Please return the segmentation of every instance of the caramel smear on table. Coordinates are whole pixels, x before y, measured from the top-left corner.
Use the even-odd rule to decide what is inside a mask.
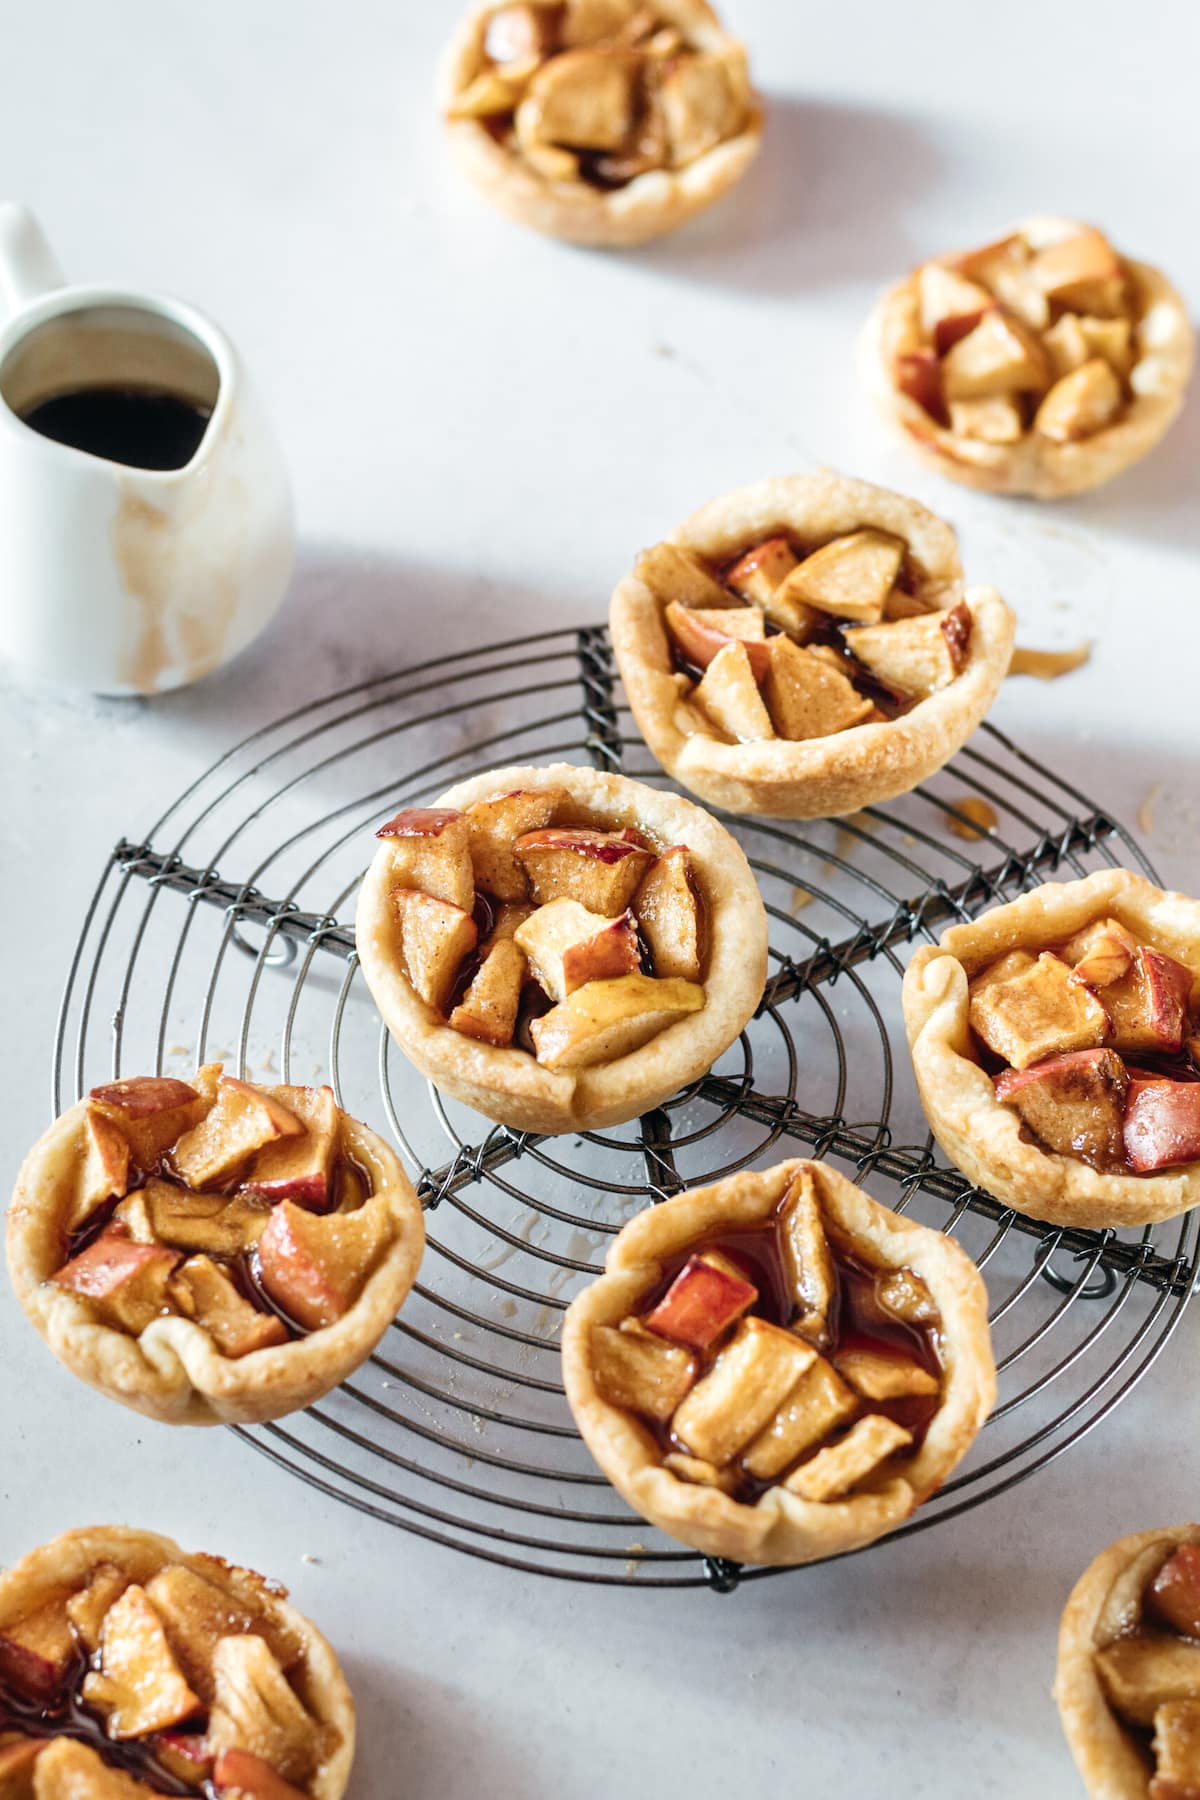
[[[1009,670],[1009,676],[1026,675],[1045,681],[1054,680],[1075,670],[1088,662],[1091,655],[1091,642],[1086,641],[1073,649],[1061,651],[1046,651],[1026,649],[1018,646],[1014,649]]]
[[[999,823],[998,816],[993,806],[981,796],[967,795],[951,802],[957,813],[965,816],[957,817],[952,814],[948,816],[947,823],[951,833],[966,840],[974,840],[988,835],[996,829]]]

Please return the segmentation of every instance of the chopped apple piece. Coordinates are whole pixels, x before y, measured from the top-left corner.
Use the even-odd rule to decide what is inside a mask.
[[[104,1618],[108,1610],[130,1584],[130,1577],[114,1564],[103,1561],[93,1569],[86,1587],[73,1593],[66,1604],[66,1610],[75,1638],[90,1658],[98,1646]]]
[[[211,1065],[199,1074],[196,1087],[175,1079],[163,1077],[134,1077],[97,1087],[89,1094],[90,1107],[117,1127],[128,1142],[134,1166],[146,1173],[154,1170],[165,1151],[186,1131],[200,1122],[212,1101],[213,1076],[219,1073],[219,1065]],[[202,1087],[199,1076],[206,1076],[211,1079]]]
[[[739,131],[745,116],[745,90],[741,72],[727,54],[696,51],[668,60],[662,75],[659,91],[667,137],[670,166],[677,169],[687,166]]]
[[[1101,429],[1115,418],[1123,403],[1123,393],[1120,381],[1108,362],[1096,356],[1071,373],[1059,378],[1045,395],[1034,418],[1034,429],[1053,441],[1063,443],[1081,439]]]
[[[651,867],[637,892],[634,910],[657,976],[698,982],[702,976],[703,918],[693,876],[691,853],[681,844],[666,851]]]
[[[967,277],[986,286],[993,295],[1025,324],[1040,332],[1049,324],[1050,310],[1045,295],[1032,276],[1032,252],[1021,234],[1014,234],[955,259],[952,266]]]
[[[315,1215],[285,1200],[275,1208],[258,1247],[262,1278],[266,1291],[281,1309],[309,1331],[334,1323],[355,1304],[366,1281],[390,1241],[392,1229],[386,1208],[370,1200],[354,1212]]]
[[[218,1083],[215,1103],[202,1121],[177,1140],[172,1155],[172,1163],[179,1176],[193,1188],[200,1189],[225,1182],[256,1151],[280,1138],[302,1136],[306,1128],[301,1120],[271,1094],[233,1077],[222,1076]]]
[[[755,680],[761,680],[767,666],[768,656],[763,612],[750,605],[698,610],[671,601],[666,607],[664,616],[672,637],[682,656],[696,668],[706,669],[720,651],[736,641],[744,644]]]
[[[875,1284],[875,1297],[885,1313],[910,1324],[940,1324],[940,1315],[925,1281],[911,1269],[903,1268],[878,1274]]]
[[[770,639],[770,662],[763,692],[778,736],[793,741],[825,737],[868,721],[874,705],[858,693],[846,672],[848,665],[834,654],[828,658],[795,644],[790,638],[781,635]]]
[[[839,1374],[858,1394],[871,1401],[881,1402],[910,1397],[930,1397],[941,1391],[938,1378],[915,1361],[901,1354],[854,1348],[838,1354],[834,1359]]]
[[[991,397],[951,401],[949,408],[951,430],[957,435],[985,443],[1001,445],[1018,442],[1023,435],[1024,427],[1021,411],[1010,395],[998,394]]]
[[[113,1198],[124,1196],[128,1186],[130,1166],[130,1145],[125,1133],[107,1116],[90,1103],[85,1109],[82,1131],[82,1157],[79,1167],[74,1200],[66,1219],[67,1231],[77,1230],[99,1206]]]
[[[555,1003],[589,982],[619,977],[639,970],[640,958],[636,919],[628,910],[615,919],[590,911],[576,900],[563,898],[548,902],[534,913],[517,931],[516,943],[528,959],[532,975]]]
[[[740,642],[730,642],[715,655],[692,695],[692,701],[723,731],[733,738],[746,742],[769,740],[775,736],[770,717],[759,692],[747,647]]]
[[[35,1765],[32,1793],[35,1800],[148,1800],[160,1791],[105,1763],[99,1754],[82,1742],[68,1737],[57,1737],[44,1743]]]
[[[663,1458],[663,1467],[678,1478],[696,1485],[717,1489],[729,1495],[736,1493],[738,1482],[736,1470],[719,1468],[715,1465],[702,1459],[672,1451]]]
[[[208,1332],[219,1352],[228,1358],[239,1358],[254,1351],[288,1342],[288,1334],[283,1322],[275,1316],[260,1311],[241,1295],[228,1275],[207,1256],[194,1256],[185,1261],[172,1277],[168,1287],[169,1296],[180,1313]]]
[[[660,979],[636,973],[610,980],[589,982],[529,1025],[538,1062],[553,1070],[570,1071],[616,1060],[635,1051],[667,1027],[705,1006],[704,987],[678,978]]]
[[[606,39],[615,37],[634,20],[638,0],[565,0],[562,12],[561,42],[567,49],[597,44]]]
[[[943,426],[949,423],[943,387],[941,362],[934,349],[921,349],[900,354],[895,360],[894,377],[898,390],[922,407],[936,424]]]
[[[1140,1080],[1135,1078],[1130,1082],[1128,1103],[1123,1126],[1123,1139],[1126,1158],[1136,1173],[1146,1174],[1200,1160],[1200,1082],[1176,1082],[1164,1079]]]
[[[158,1733],[150,1741],[150,1746],[161,1767],[191,1787],[202,1789],[213,1772],[213,1755],[203,1731],[192,1730]]]
[[[1110,1041],[1116,1049],[1127,1052],[1142,1051],[1172,1055],[1180,1052],[1188,1027],[1188,1011],[1193,979],[1191,970],[1174,959],[1147,947],[1137,946],[1130,971],[1105,988],[1102,996],[1112,1022]]]
[[[1145,1630],[1117,1639],[1095,1653],[1095,1664],[1111,1704],[1132,1723],[1150,1728],[1157,1710],[1168,1703],[1194,1699],[1200,1692],[1200,1644],[1168,1634]]]
[[[168,1283],[181,1258],[175,1251],[151,1244],[134,1243],[120,1226],[109,1226],[97,1239],[49,1278],[54,1285],[79,1295],[90,1303],[101,1322],[137,1335],[157,1317],[169,1314]]]
[[[282,1778],[269,1763],[245,1750],[233,1748],[222,1753],[213,1769],[213,1785],[220,1800],[306,1800],[306,1794]]]
[[[1067,311],[1043,335],[1043,344],[1050,356],[1052,372],[1056,380],[1076,370],[1089,360],[1093,352],[1084,334],[1079,316]]]
[[[696,553],[669,542],[662,542],[639,556],[635,571],[639,579],[663,602],[676,601],[693,608],[718,608],[734,604],[731,595]]]
[[[57,1697],[77,1652],[67,1607],[73,1590],[63,1587],[52,1592],[34,1609],[5,1627],[0,1634],[0,1679],[21,1695],[43,1703],[51,1702]]]
[[[674,1435],[691,1454],[720,1466],[728,1463],[767,1425],[813,1360],[816,1352],[798,1337],[757,1318],[743,1318],[729,1344],[718,1355],[713,1364],[677,1409],[673,1423]]]
[[[892,1420],[877,1414],[871,1414],[858,1420],[841,1440],[820,1450],[791,1474],[784,1484],[788,1490],[811,1502],[828,1502],[842,1497],[863,1480],[877,1472],[894,1454],[912,1443],[912,1434]]]
[[[745,1471],[758,1480],[773,1480],[837,1428],[849,1422],[860,1408],[856,1396],[825,1358],[815,1354],[812,1362],[763,1431],[748,1447],[741,1458]]]
[[[471,913],[452,904],[415,890],[397,889],[390,895],[399,920],[401,949],[411,984],[419,997],[437,1013],[445,1012],[462,961],[477,946],[478,930]]]
[[[449,1018],[451,1028],[477,1040],[500,1048],[512,1043],[527,971],[525,954],[513,939],[500,939],[488,952],[458,1005],[452,1011]]]
[[[39,1739],[15,1732],[0,1732],[0,1800],[35,1800],[34,1766],[46,1743],[44,1738]]]
[[[660,1421],[668,1420],[695,1380],[697,1367],[695,1359],[685,1347],[668,1343],[644,1329],[629,1329],[629,1322],[620,1329],[597,1325],[591,1329],[591,1350],[595,1380],[601,1392],[611,1403]]]
[[[519,63],[531,59],[540,60],[555,48],[555,18],[553,9],[533,4],[514,4],[501,7],[488,18],[484,39],[484,51],[488,58],[495,64]]]
[[[1121,263],[1111,244],[1098,230],[1089,227],[1041,250],[1033,258],[1031,273],[1038,286],[1048,299],[1079,313],[1106,316],[1121,312],[1125,284]]]
[[[247,1192],[274,1201],[287,1197],[320,1212],[332,1204],[334,1164],[340,1140],[340,1113],[331,1087],[306,1087],[278,1085],[272,1093],[305,1126],[305,1136],[272,1142],[257,1153],[242,1184]]]
[[[1131,321],[1128,317],[1106,318],[1084,316],[1079,319],[1080,331],[1089,352],[1103,357],[1110,365],[1117,376],[1123,380],[1128,379],[1135,361]]]
[[[1101,1047],[1107,1037],[1109,1021],[1105,1008],[1089,989],[1073,979],[1073,973],[1060,958],[1044,951],[1032,966],[1005,979],[972,983],[969,1019],[972,1028],[989,1048],[1016,1069],[1022,1070],[1046,1058],[1072,1050]]]
[[[222,1638],[253,1632],[267,1640],[274,1654],[285,1664],[293,1659],[266,1614],[236,1601],[228,1592],[185,1565],[171,1563],[157,1573],[146,1586],[146,1594],[161,1619],[172,1650],[188,1682],[207,1706],[215,1699],[212,1665],[215,1648]]]
[[[142,1586],[132,1583],[107,1611],[101,1628],[97,1667],[84,1678],[83,1698],[105,1715],[108,1735],[119,1742],[167,1729],[201,1710],[201,1702],[188,1684],[172,1652],[161,1621]]]
[[[934,349],[938,358],[943,358],[960,339],[970,334],[976,327],[983,316],[982,311],[976,310],[966,314],[946,318],[938,322],[933,333]]]
[[[1089,1049],[1052,1057],[1022,1070],[1008,1069],[995,1078],[996,1099],[1013,1106],[1035,1135],[1052,1151],[1082,1156],[1105,1168],[1123,1160],[1123,1127],[1127,1087],[1126,1071],[1120,1057],[1108,1049]]]
[[[867,623],[881,620],[885,601],[900,571],[906,551],[903,541],[879,530],[866,528],[834,539],[805,558],[787,579],[783,592],[822,612],[840,618]]]
[[[512,112],[520,102],[532,70],[529,64],[514,63],[509,70],[490,68],[482,71],[463,89],[454,95],[447,107],[447,117],[453,120],[494,118]]]
[[[211,1660],[215,1692],[207,1735],[221,1765],[224,1753],[239,1749],[261,1758],[285,1781],[306,1782],[327,1751],[327,1731],[307,1711],[265,1641],[256,1635],[235,1635],[219,1640]]]
[[[691,1256],[657,1305],[644,1317],[643,1324],[654,1333],[699,1350],[707,1350],[758,1298],[758,1289],[727,1259],[711,1252]]]
[[[475,885],[500,901],[515,903],[527,901],[528,889],[525,870],[513,853],[513,844],[518,837],[552,824],[556,813],[570,801],[565,789],[555,787],[541,790],[521,790],[491,797],[471,804],[467,811]]]
[[[1017,319],[999,310],[985,313],[974,328],[950,347],[942,361],[943,390],[947,401],[974,399],[1021,392],[1041,393],[1049,384],[1049,363],[1038,339]]]
[[[923,698],[948,686],[962,670],[970,636],[971,614],[961,602],[952,609],[871,626],[848,628],[844,634],[848,648],[880,682],[901,693]]]
[[[1119,980],[1130,971],[1138,947],[1137,940],[1114,918],[1103,918],[1086,927],[1069,940],[1062,950],[1063,959],[1072,966],[1078,979],[1093,989],[1102,989]]]
[[[257,1204],[239,1195],[195,1194],[175,1183],[153,1178],[117,1206],[113,1222],[125,1226],[131,1238],[138,1243],[167,1245],[175,1249],[233,1256],[253,1247],[258,1241],[270,1215],[266,1204]]]
[[[613,51],[576,50],[557,55],[540,67],[531,82],[522,108],[536,109],[537,136],[548,143],[580,151],[617,151],[624,146],[633,125],[635,58]]]
[[[1151,1800],[1190,1800],[1200,1792],[1200,1696],[1168,1702],[1155,1712],[1153,1749],[1157,1771],[1148,1791]]]
[[[932,337],[938,325],[944,321],[980,314],[992,305],[992,297],[986,289],[939,263],[927,263],[918,271],[917,284],[921,328],[925,334]]]
[[[576,826],[547,829],[523,835],[515,844],[515,853],[525,868],[535,899],[542,905],[558,899],[572,899],[593,913],[613,919],[625,912],[655,854],[640,841],[633,841],[630,834]]]
[[[389,843],[392,877],[397,887],[415,889],[469,912],[474,906],[474,879],[470,848],[470,828],[466,814],[459,810],[439,808],[412,808],[403,810],[376,831],[376,837]]]
[[[791,1291],[798,1308],[795,1328],[818,1345],[824,1344],[829,1332],[830,1318],[837,1290],[836,1271],[823,1224],[815,1182],[810,1170],[802,1170],[792,1182],[780,1208],[781,1246]]]
[[[773,536],[743,554],[725,573],[725,584],[748,602],[765,609],[783,582],[799,564],[785,536]]]
[[[504,902],[496,909],[490,931],[479,946],[480,956],[486,956],[497,943],[514,939],[518,928],[537,910],[531,902]]]
[[[1200,1639],[1200,1545],[1190,1544],[1182,1545],[1167,1558],[1147,1590],[1147,1601],[1159,1618],[1174,1630],[1187,1637]]]

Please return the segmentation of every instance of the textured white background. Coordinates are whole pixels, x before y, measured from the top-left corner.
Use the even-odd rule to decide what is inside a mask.
[[[1096,642],[1091,667],[1053,687],[1011,682],[996,720],[1130,822],[1152,794],[1142,836],[1167,881],[1200,890],[1196,800],[1199,396],[1164,450],[1111,489],[1052,510],[975,498],[914,471],[884,439],[853,383],[854,334],[875,289],[920,257],[1043,209],[1089,216],[1199,296],[1197,9],[1172,0],[881,4],[738,0],[730,8],[772,107],[761,164],[735,199],[676,239],[634,255],[605,258],[534,240],[490,215],[446,165],[429,99],[433,68],[454,7],[403,0],[216,0],[191,8],[148,0],[4,0],[0,188],[36,206],[70,274],[174,290],[214,313],[240,342],[274,409],[294,474],[304,546],[292,598],[272,631],[230,673],[162,703],[113,703],[0,686],[4,956],[0,1164],[7,1179],[45,1120],[53,1013],[85,900],[111,842],[138,829],[237,735],[313,694],[450,646],[596,617],[633,551],[721,488],[816,459],[913,490],[960,526],[970,577],[999,583],[1019,610],[1025,643]],[[221,1434],[173,1436],[89,1395],[53,1364],[6,1293],[0,1297],[0,1561],[69,1524],[129,1517],[279,1574],[340,1646],[361,1707],[362,1751],[353,1796],[596,1800],[626,1793],[848,1792],[857,1796],[1068,1795],[1078,1790],[1048,1696],[1058,1610],[1081,1564],[1116,1534],[1196,1513],[1195,1317],[1108,1427],[1016,1494],[910,1543],[722,1600],[595,1592],[516,1578],[421,1544],[311,1495]]]

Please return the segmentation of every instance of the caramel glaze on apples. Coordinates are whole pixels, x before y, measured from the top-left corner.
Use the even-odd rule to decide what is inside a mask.
[[[54,1695],[48,1698],[25,1698],[11,1682],[0,1676],[0,1734],[11,1731],[42,1741],[66,1736],[86,1744],[110,1766],[148,1784],[152,1790],[169,1796],[213,1797],[217,1792],[209,1780],[199,1786],[187,1783],[166,1770],[154,1753],[149,1739],[112,1740],[107,1735],[103,1715],[84,1701],[81,1690],[92,1663],[81,1649]],[[192,1729],[203,1731],[203,1718],[173,1728],[172,1735],[182,1735]]]
[[[884,1313],[875,1297],[875,1280],[882,1272],[847,1254],[828,1238],[836,1277],[836,1297],[828,1318],[830,1340],[822,1346],[822,1354],[831,1359],[849,1350],[863,1350],[914,1362],[941,1382],[937,1327],[918,1327]],[[692,1256],[716,1251],[733,1263],[758,1290],[747,1315],[786,1330],[800,1314],[790,1287],[781,1236],[782,1220],[778,1213],[763,1224],[708,1235],[678,1251],[663,1263],[661,1279],[641,1300],[636,1316],[641,1320],[656,1307]],[[869,1411],[891,1419],[912,1433],[912,1445],[896,1455],[897,1462],[915,1456],[941,1404],[941,1394],[868,1401]],[[797,1468],[817,1454],[823,1445],[815,1444],[801,1458],[770,1480],[758,1480],[743,1471],[733,1499],[752,1505],[770,1488],[781,1484]],[[655,1438],[664,1456],[673,1452],[691,1453],[672,1431],[670,1421],[660,1422],[639,1415],[639,1421]],[[728,1339],[723,1335],[699,1359],[699,1378],[708,1372]]]

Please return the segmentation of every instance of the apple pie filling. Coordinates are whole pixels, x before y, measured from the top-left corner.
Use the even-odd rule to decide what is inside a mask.
[[[716,1233],[685,1248],[664,1264],[661,1281],[619,1325],[594,1324],[589,1335],[595,1383],[608,1402],[636,1414],[656,1439],[666,1469],[683,1481],[714,1489],[751,1506],[772,1486],[811,1502],[842,1501],[915,1455],[941,1403],[940,1318],[928,1288],[915,1270],[874,1268],[836,1239],[823,1220],[811,1173],[803,1170],[764,1223]]]
[[[639,176],[661,170],[681,171],[744,130],[750,117],[751,98],[744,51],[729,39],[706,47],[670,16],[675,9],[627,0],[531,0],[490,8],[485,17],[477,72],[449,98],[449,119],[477,121],[513,157],[550,183],[581,181],[603,191],[619,189]]]
[[[686,845],[655,846],[639,829],[612,829],[582,814],[564,788],[548,787],[489,796],[464,808],[407,808],[376,833],[390,847],[390,897],[404,970],[419,999],[456,1032],[496,1048],[516,1047],[553,1072],[583,1069],[627,1055],[705,1005],[706,917],[692,856]]]
[[[312,1675],[300,1621],[257,1576],[207,1557],[132,1572],[114,1561],[99,1560],[79,1578],[45,1591],[33,1608],[0,1626],[0,1794],[19,1800],[53,1800],[86,1795],[89,1800],[135,1800],[138,1795],[202,1795],[233,1800],[301,1800],[326,1790],[313,1779],[339,1748],[342,1734],[313,1706]]]
[[[49,1284],[81,1299],[96,1322],[136,1337],[157,1318],[174,1315],[191,1320],[209,1335],[221,1357],[236,1359],[332,1324],[348,1313],[392,1240],[392,1217],[364,1171],[343,1149],[340,1112],[330,1088],[262,1087],[224,1075],[218,1063],[200,1069],[193,1084],[163,1076],[123,1079],[91,1090],[83,1116],[84,1157],[62,1248],[62,1262],[48,1277]]]
[[[635,572],[663,606],[684,717],[693,729],[732,742],[823,738],[862,724],[894,719],[953,681],[967,661],[972,629],[971,611],[961,601],[947,608],[924,598],[925,583],[903,540],[876,528],[863,528],[808,548],[779,533],[759,542],[718,568],[695,552],[665,541],[641,557]]]
[[[1121,1586],[1132,1580],[1141,1584],[1128,1605],[1109,1606],[1118,1629],[1094,1650],[1094,1666],[1107,1702],[1142,1754],[1149,1777],[1149,1800],[1189,1800],[1200,1791],[1200,1545],[1184,1542],[1164,1557],[1161,1542],[1136,1559]]]
[[[978,971],[970,982],[969,1022],[983,1064],[993,1076],[997,1100],[1016,1109],[1025,1130],[1045,1149],[1082,1159],[1101,1172],[1146,1175],[1200,1160],[1200,1026],[1193,997],[1193,970],[1138,938],[1115,918],[1103,916],[1065,942],[1036,953],[1016,949]]]

